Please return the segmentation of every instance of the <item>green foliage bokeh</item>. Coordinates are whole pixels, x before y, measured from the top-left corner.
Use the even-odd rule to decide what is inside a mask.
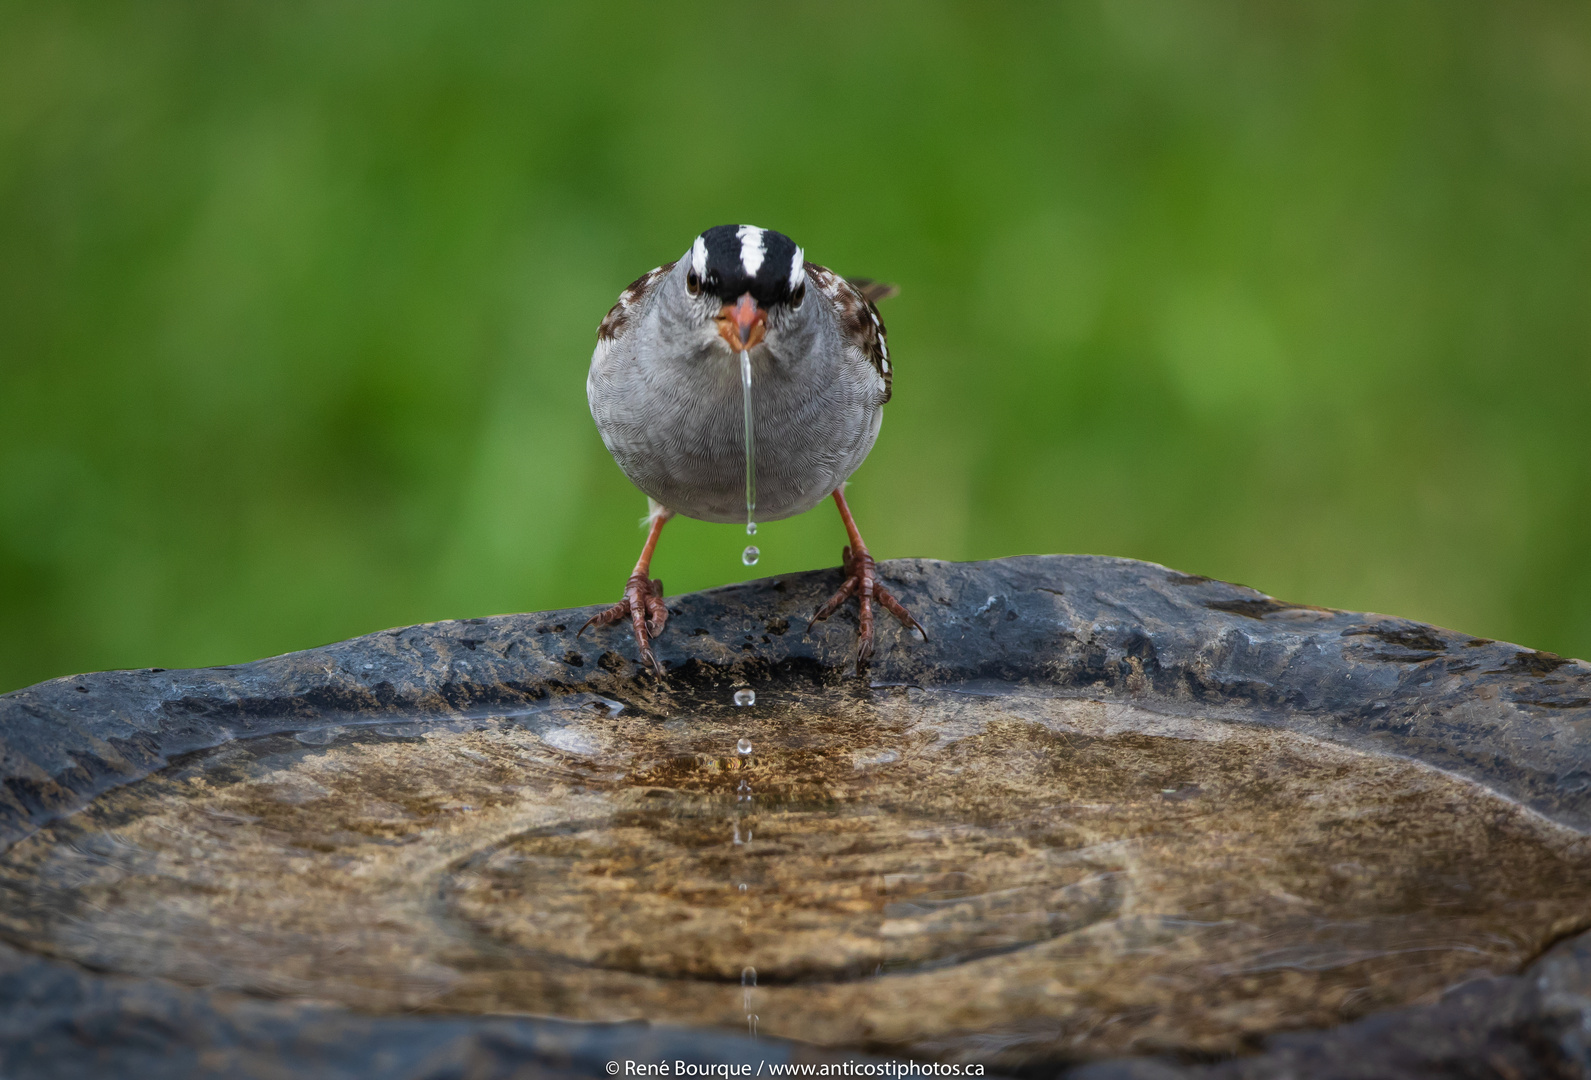
[[[673,4],[379,3],[343,0],[98,3],[0,3],[0,690],[88,668],[227,664],[410,622],[615,600],[638,548],[644,502],[607,457],[585,408],[584,378],[596,325],[622,286],[714,224],[745,220],[789,232],[817,262],[902,285],[885,310],[899,374],[879,445],[851,489],[859,521],[876,555],[967,559],[1067,550],[1130,556],[1247,584],[1294,601],[1393,613],[1569,654],[1591,655],[1591,10],[1581,3],[1235,2]],[[737,528],[671,524],[653,569],[674,592],[837,562],[844,534],[829,507],[761,530],[762,565],[742,567]]]

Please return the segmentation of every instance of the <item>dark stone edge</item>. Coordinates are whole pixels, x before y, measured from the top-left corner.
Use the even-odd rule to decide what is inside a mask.
[[[1370,751],[1414,758],[1476,781],[1574,829],[1591,830],[1591,664],[1400,619],[1284,603],[1247,588],[1129,560],[1090,556],[1026,556],[970,565],[906,559],[882,564],[883,575],[932,636],[918,643],[886,619],[868,676],[877,683],[953,686],[987,679],[1042,684],[1068,693],[1279,726]],[[397,713],[443,717],[531,709],[570,692],[599,693],[645,711],[664,711],[669,699],[635,664],[633,642],[618,628],[574,636],[596,607],[410,626],[243,665],[180,671],[122,671],[59,679],[0,696],[0,849],[108,789],[144,777],[177,755],[233,739]],[[1591,1075],[1584,1032],[1591,1032],[1591,948],[1583,936],[1563,945],[1521,975],[1458,988],[1438,1003],[1391,1011],[1326,1031],[1272,1036],[1251,1056],[1203,1067],[1148,1060],[1086,1065],[1084,1076],[1246,1075],[1344,1076],[1447,1075],[1479,1044],[1506,1076],[1514,1058],[1570,1075]],[[838,571],[817,571],[672,598],[670,624],[657,649],[675,691],[727,694],[730,684],[849,680],[855,621],[839,615],[805,635],[805,619],[838,583]],[[128,981],[16,954],[0,966],[0,1012],[10,1016],[49,978],[76,980],[81,995],[126,1018],[137,1002],[181,997],[200,1014],[223,997],[145,980],[112,1008],[105,996]],[[449,1024],[484,1033],[522,1020],[364,1018],[327,1009],[312,1022],[389,1041],[386,1023],[438,1032]],[[25,1031],[12,1022],[0,1028],[0,1064],[42,1064],[49,1026],[75,1014],[57,1009]],[[283,1012],[272,1024],[289,1039],[302,1007],[254,1002]],[[699,1057],[733,1037],[703,1030],[688,1035]],[[1393,1030],[1425,1031],[1416,1053],[1386,1034]],[[174,1053],[199,1029],[165,1028]],[[133,1075],[133,1058],[128,1048],[111,1070]],[[358,1075],[430,1075],[371,1067]],[[528,1049],[537,1069],[565,1070]]]

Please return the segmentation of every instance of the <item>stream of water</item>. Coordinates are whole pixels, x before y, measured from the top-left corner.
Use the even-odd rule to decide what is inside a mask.
[[[758,529],[755,521],[756,505],[756,460],[753,409],[752,370],[749,351],[740,351],[740,360],[743,406],[743,419],[745,462],[746,531],[748,535],[755,535]],[[749,545],[743,550],[742,561],[746,566],[755,565],[760,557],[760,550],[754,545]]]

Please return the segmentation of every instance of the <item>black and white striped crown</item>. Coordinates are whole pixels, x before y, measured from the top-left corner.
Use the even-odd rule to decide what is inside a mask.
[[[697,237],[688,256],[690,269],[701,282],[702,288],[727,304],[749,292],[757,303],[764,308],[791,300],[792,293],[804,283],[804,256],[801,248],[782,233],[748,225],[722,225],[707,230]]]

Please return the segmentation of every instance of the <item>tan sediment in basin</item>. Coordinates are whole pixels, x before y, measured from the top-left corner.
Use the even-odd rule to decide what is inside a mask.
[[[658,721],[577,698],[522,717],[324,729],[235,743],[185,760],[21,841],[0,860],[0,932],[15,943],[104,970],[160,975],[188,983],[339,1003],[364,1011],[504,1012],[728,1027],[828,1044],[999,1064],[1144,1051],[1234,1052],[1267,1031],[1321,1026],[1432,995],[1472,975],[1513,972],[1555,938],[1591,923],[1591,852],[1584,838],[1473,784],[1417,763],[1360,753],[1283,731],[1004,688],[981,694],[899,689],[763,693],[751,709],[705,702]]]

